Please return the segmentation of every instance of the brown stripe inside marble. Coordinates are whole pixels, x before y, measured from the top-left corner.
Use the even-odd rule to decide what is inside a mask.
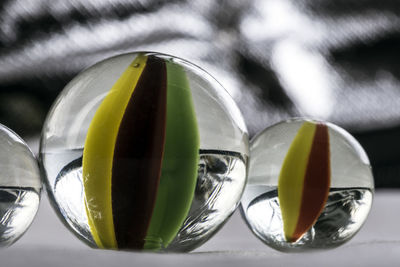
[[[312,146],[309,157],[304,181],[300,212],[296,228],[293,237],[294,241],[299,239],[306,232],[312,227],[323,210],[328,197],[330,185],[330,159],[329,138],[328,127],[323,124],[317,124]]]
[[[144,245],[147,231],[149,227],[156,199],[160,176],[165,143],[166,121],[166,103],[167,97],[166,76],[166,64],[161,60],[149,55],[145,67],[124,113],[120,126],[115,146],[112,171],[112,207],[116,239],[119,249],[142,249]]]

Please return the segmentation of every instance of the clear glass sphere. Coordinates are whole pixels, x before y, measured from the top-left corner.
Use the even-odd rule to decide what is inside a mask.
[[[374,182],[368,158],[361,146],[349,133],[337,126],[329,123],[303,119],[294,119],[271,126],[252,139],[250,146],[249,178],[241,203],[241,212],[249,227],[258,238],[271,247],[281,251],[298,251],[312,249],[320,249],[336,247],[351,239],[358,231],[366,219],[372,204],[374,189]]]
[[[12,131],[6,127],[0,124],[0,247],[9,246],[18,240],[25,232],[33,221],[38,209],[40,200],[41,184],[41,177],[36,159],[24,141]]]
[[[242,117],[235,103],[221,85],[206,72],[190,63],[172,56],[153,53],[130,53],[107,59],[85,70],[70,82],[62,92],[51,109],[43,129],[40,153],[41,163],[45,173],[48,193],[56,209],[73,232],[90,246],[107,249],[187,251],[194,249],[210,238],[234,211],[238,204],[246,182],[248,154],[248,134]]]

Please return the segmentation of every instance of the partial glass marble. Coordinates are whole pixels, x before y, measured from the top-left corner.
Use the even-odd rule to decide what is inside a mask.
[[[247,224],[252,231],[259,239],[272,248],[285,252],[333,248],[339,246],[352,238],[359,230],[365,221],[372,205],[374,190],[374,182],[368,158],[362,147],[351,135],[341,128],[330,123],[304,119],[292,119],[269,127],[252,139],[250,146],[251,156],[249,164],[249,179],[241,203],[241,213]]]
[[[85,70],[70,82],[57,99],[48,116],[42,132],[40,159],[46,179],[47,190],[54,207],[71,231],[89,245],[96,248],[127,250],[186,251],[192,250],[204,243],[222,226],[238,205],[246,183],[248,158],[248,135],[241,113],[232,99],[220,84],[206,72],[186,61],[172,56],[154,53],[130,53],[107,59]]]
[[[27,230],[31,224],[38,210],[40,200],[41,184],[41,177],[36,159],[24,141],[12,131],[6,127],[0,124],[0,247],[10,246],[20,238]]]

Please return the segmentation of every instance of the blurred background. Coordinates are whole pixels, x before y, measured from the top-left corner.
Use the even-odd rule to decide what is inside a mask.
[[[342,247],[330,252],[301,255],[281,254],[267,247],[252,235],[237,212],[221,231],[207,243],[189,255],[160,255],[91,250],[70,233],[56,216],[44,194],[38,214],[32,226],[22,239],[9,249],[0,251],[1,266],[114,266],[133,266],[174,266],[181,261],[193,266],[217,265],[222,266],[265,266],[266,262],[272,266],[310,266],[312,261],[317,266],[394,266],[398,263],[400,248],[398,223],[400,216],[393,208],[400,205],[398,190],[388,190],[400,185],[400,1],[394,0],[143,0],[0,0],[0,121],[26,139],[36,154],[41,130],[46,115],[54,100],[67,83],[80,71],[98,61],[121,53],[144,50],[168,53],[191,61],[211,73],[230,93],[243,113],[251,137],[266,127],[290,117],[307,116],[332,122],[344,128],[354,135],[364,147],[372,163],[376,186],[383,189],[377,191],[373,208],[365,226],[353,240]]]
[[[184,58],[204,68],[220,81],[236,101],[244,116],[251,136],[268,126],[284,119],[295,116],[308,116],[332,122],[350,131],[365,148],[370,158],[378,187],[400,187],[400,2],[395,0],[226,0],[219,1],[207,0],[0,0],[0,123],[9,127],[28,140],[37,140],[47,112],[56,97],[63,88],[78,72],[100,60],[121,53],[141,50],[163,52]]]

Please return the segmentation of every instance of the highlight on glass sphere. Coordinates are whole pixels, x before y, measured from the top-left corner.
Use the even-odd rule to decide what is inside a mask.
[[[70,229],[82,240],[93,247],[107,249],[169,251],[189,251],[199,246],[210,238],[222,225],[233,212],[239,203],[246,182],[248,155],[248,134],[240,111],[225,89],[205,71],[186,61],[168,55],[144,52],[125,54],[107,59],[85,70],[70,82],[59,96],[48,115],[42,134],[40,155],[50,197],[56,209]]]
[[[0,222],[0,247],[6,247],[11,245],[19,239],[24,234],[31,224],[37,212],[39,206],[41,189],[41,180],[39,168],[35,157],[22,139],[12,131],[6,127],[0,124]]]
[[[249,178],[241,203],[241,213],[250,229],[261,241],[275,249],[289,252],[316,249],[323,249],[336,247],[351,239],[359,230],[366,219],[371,207],[374,193],[374,182],[368,158],[362,147],[351,135],[341,128],[330,123],[305,119],[293,119],[276,124],[268,128],[252,139],[250,146]]]

